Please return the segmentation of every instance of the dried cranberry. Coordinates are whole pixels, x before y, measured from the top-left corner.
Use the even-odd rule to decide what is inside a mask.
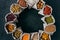
[[[15,21],[13,20],[17,17],[11,13],[10,15],[9,13],[6,17],[7,22],[11,21]]]

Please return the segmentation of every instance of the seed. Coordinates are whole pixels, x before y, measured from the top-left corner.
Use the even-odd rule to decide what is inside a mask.
[[[33,34],[32,40],[38,40],[39,38],[38,33],[34,33],[36,34]]]

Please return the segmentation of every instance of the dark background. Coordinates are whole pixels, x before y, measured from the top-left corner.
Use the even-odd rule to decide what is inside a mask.
[[[16,3],[16,0],[0,0],[0,40],[13,40],[13,37],[12,39],[11,34],[7,35],[4,29],[5,20],[4,19],[5,15],[10,12],[9,7],[10,9],[10,5],[13,3]],[[53,13],[52,13],[56,21],[55,23],[57,30],[52,37],[52,40],[60,40],[60,9],[59,11],[60,7],[60,0],[44,0],[46,3],[47,4],[51,6],[52,6],[53,10]]]

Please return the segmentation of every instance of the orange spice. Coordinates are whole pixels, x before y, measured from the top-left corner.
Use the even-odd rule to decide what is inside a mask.
[[[29,40],[30,36],[30,34],[24,34],[22,38],[22,40]]]

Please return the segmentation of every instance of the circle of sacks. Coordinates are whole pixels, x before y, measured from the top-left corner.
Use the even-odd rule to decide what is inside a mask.
[[[56,30],[56,26],[54,25],[55,21],[55,20],[52,14],[52,7],[46,4],[45,3],[43,0],[18,0],[17,3],[13,3],[10,7],[10,13],[8,13],[5,17],[6,24],[5,24],[4,28],[7,33],[7,34],[11,34],[12,32],[12,36],[14,39],[21,40],[51,40],[51,36]],[[22,29],[21,28],[17,28],[15,24],[13,23],[17,21],[17,16],[15,15],[18,15],[22,12],[24,12],[22,11],[28,7],[30,9],[31,8],[35,8],[33,9],[39,10],[38,14],[45,16],[40,19],[44,22],[43,25],[44,29],[43,27],[44,30],[39,30],[39,32],[27,33],[23,33]],[[35,38],[35,36],[36,36],[36,37]]]

